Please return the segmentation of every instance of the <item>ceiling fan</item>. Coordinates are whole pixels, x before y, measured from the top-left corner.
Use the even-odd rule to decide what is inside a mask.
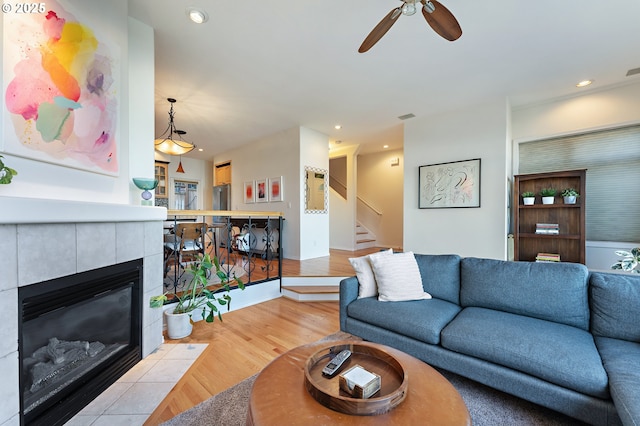
[[[388,13],[368,35],[360,47],[358,51],[362,53],[366,52],[378,42],[398,19],[402,15],[412,15],[416,13],[416,3],[422,3],[422,14],[432,29],[442,37],[450,41],[456,41],[462,34],[462,30],[457,20],[449,10],[436,0],[401,0],[403,5],[392,10]]]

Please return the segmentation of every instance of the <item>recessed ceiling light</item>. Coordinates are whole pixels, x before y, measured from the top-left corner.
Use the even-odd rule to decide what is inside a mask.
[[[204,151],[203,148],[198,148],[199,153],[200,152],[203,152]]]
[[[337,130],[340,130],[342,126],[339,124],[337,124],[333,127]]]
[[[583,80],[576,84],[576,87],[582,88],[580,87],[585,87],[593,83],[593,80]]]
[[[202,9],[194,7],[187,7],[185,10],[187,15],[192,22],[199,24],[206,22],[209,18],[208,14]]]
[[[385,149],[389,148],[389,145],[384,145],[383,148]]]

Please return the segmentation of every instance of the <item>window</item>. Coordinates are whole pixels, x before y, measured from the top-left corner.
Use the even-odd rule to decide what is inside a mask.
[[[175,180],[174,183],[174,194],[175,210],[198,210],[198,183],[196,182],[181,181]]]
[[[523,143],[519,144],[519,174],[579,169],[586,168],[586,240],[599,241],[640,242],[640,216],[638,212],[640,205],[640,125],[626,127]]]

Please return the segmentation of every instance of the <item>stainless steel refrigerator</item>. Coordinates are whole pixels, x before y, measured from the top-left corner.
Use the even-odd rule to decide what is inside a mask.
[[[224,185],[213,186],[213,210],[231,210],[231,192],[229,183]],[[213,217],[214,222],[223,222],[225,218],[219,217]]]

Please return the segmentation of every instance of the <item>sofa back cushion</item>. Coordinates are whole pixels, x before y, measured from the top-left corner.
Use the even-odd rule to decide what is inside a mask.
[[[619,339],[640,343],[640,274],[633,275],[592,272],[590,276],[590,300],[592,312],[591,321],[592,332],[594,335]]]
[[[461,262],[461,292],[460,301],[462,307],[473,306],[499,310],[569,325],[589,331],[588,274],[588,270],[584,265],[573,263],[551,263],[517,262],[475,258],[464,258]]]
[[[460,256],[456,255],[436,255],[414,254],[421,274],[424,291],[428,293],[433,297],[445,300],[460,306]]]

